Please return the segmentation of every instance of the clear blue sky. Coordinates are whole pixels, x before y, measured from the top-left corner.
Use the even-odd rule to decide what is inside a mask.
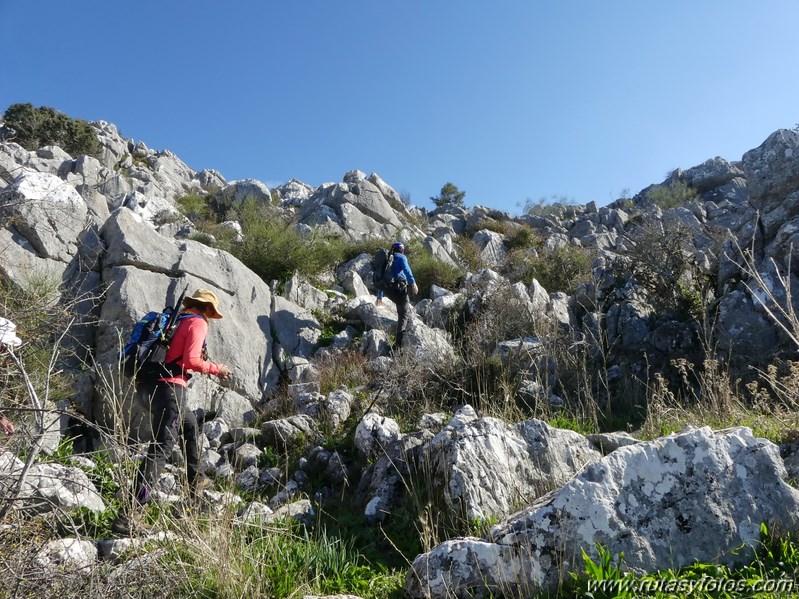
[[[599,205],[662,180],[670,169],[691,167],[717,155],[735,161],[778,128],[792,128],[798,121],[799,2],[795,0],[496,0],[286,0],[278,1],[140,0],[134,3],[111,0],[0,0],[1,111],[17,101],[53,107],[77,118],[114,122],[124,136],[143,141],[152,149],[170,149],[194,169],[215,168],[227,179],[255,178],[273,186],[294,177],[312,185],[339,180],[351,168],[376,173],[418,205],[431,207],[429,200],[449,180],[466,192],[465,201],[519,213],[525,200],[562,195],[581,204],[594,199]]]

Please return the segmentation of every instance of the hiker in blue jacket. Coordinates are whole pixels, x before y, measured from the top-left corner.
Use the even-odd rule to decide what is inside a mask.
[[[392,282],[387,288],[385,293],[396,305],[398,317],[396,331],[394,348],[401,348],[404,335],[408,326],[410,305],[409,296],[409,288],[414,295],[418,294],[418,288],[405,253],[405,245],[400,242],[395,242],[392,246],[391,250],[393,254],[392,275]],[[376,305],[382,305],[383,292],[378,289]]]

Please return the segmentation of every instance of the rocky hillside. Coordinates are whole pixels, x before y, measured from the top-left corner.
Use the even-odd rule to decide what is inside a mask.
[[[712,368],[722,363],[730,377],[757,384],[757,368],[787,363],[797,352],[795,320],[796,232],[799,228],[799,133],[781,129],[733,163],[716,157],[609,205],[544,205],[517,217],[484,207],[442,206],[431,212],[407,205],[381,177],[351,170],[341,182],[312,187],[295,180],[273,189],[256,180],[227,181],[216,171],[195,172],[174,155],[123,137],[112,124],[93,122],[102,149],[96,156],[71,156],[55,145],[28,151],[12,141],[0,142],[0,275],[7,298],[35,298],[59,318],[46,338],[60,350],[46,374],[58,373],[60,394],[41,393],[40,416],[29,421],[21,403],[2,401],[47,454],[55,452],[63,436],[80,428],[76,449],[87,452],[109,447],[109,432],[123,429],[131,442],[148,440],[147,408],[119,373],[118,352],[134,323],[146,312],[163,307],[185,288],[207,287],[218,293],[224,318],[211,327],[208,342],[214,360],[231,365],[234,376],[224,383],[197,376],[191,381],[190,404],[205,422],[204,467],[211,476],[251,495],[241,506],[241,519],[287,513],[307,523],[326,498],[353,490],[352,505],[365,524],[386,523],[405,503],[408,480],[428,479],[430,498],[454,522],[499,521],[484,538],[458,537],[428,548],[414,560],[404,589],[408,596],[468,595],[477,589],[519,592],[557,588],[583,549],[595,556],[597,543],[625,556],[636,573],[682,566],[696,559],[733,562],[735,548],[756,542],[761,520],[795,531],[799,493],[790,486],[779,448],[744,428],[720,431],[702,427],[643,442],[636,431],[646,419],[655,384],[687,404],[705,402]],[[349,248],[343,258],[311,274],[255,271],[244,264],[248,235],[255,235],[248,210],[279,223],[308,245],[334,238]],[[102,514],[110,506],[79,468],[27,470],[20,458],[0,448],[0,486],[24,478],[12,506],[25,515],[46,496],[51,511],[84,507]],[[429,280],[414,302],[410,327],[400,352],[389,351],[397,313],[389,300],[377,307],[371,289],[372,248],[398,238],[414,249],[409,260]],[[590,436],[546,425],[545,416],[579,414],[590,408],[598,426]],[[294,451],[300,457],[284,470],[263,467],[263,455]],[[107,543],[85,542],[79,561],[114,552]],[[19,323],[27,318],[23,302],[6,301],[6,317]],[[358,380],[338,380],[332,373],[356,360]],[[174,474],[162,479],[162,501],[180,492]],[[330,439],[350,436],[355,451],[330,450]],[[215,490],[208,496],[215,502],[243,501]],[[40,350],[20,325],[23,348]],[[78,555],[65,549],[56,562]]]

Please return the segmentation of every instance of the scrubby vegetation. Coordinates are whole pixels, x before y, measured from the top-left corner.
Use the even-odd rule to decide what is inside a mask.
[[[74,119],[51,108],[42,106],[37,108],[27,102],[26,104],[12,104],[6,111],[3,118],[6,126],[13,128],[16,133],[12,140],[28,150],[34,150],[49,145],[56,145],[61,147],[69,154],[75,157],[82,155],[96,155],[100,150],[100,145],[96,135],[90,124],[80,119]]]
[[[78,595],[173,597],[195,596],[228,598],[247,596],[296,597],[305,594],[351,593],[363,597],[400,597],[408,565],[415,555],[451,537],[488,531],[489,522],[467,521],[436,512],[428,481],[408,479],[406,501],[384,526],[367,526],[353,506],[353,487],[325,502],[314,522],[304,527],[289,521],[268,524],[238,522],[233,505],[211,514],[190,505],[163,508],[153,503],[146,514],[147,521],[171,535],[168,541],[149,540],[146,550],[159,556],[120,578],[108,579],[105,565],[87,572],[71,571],[48,583],[65,596]],[[557,328],[531,317],[508,289],[495,290],[474,315],[453,329],[459,364],[434,364],[422,370],[411,357],[400,358],[391,373],[381,381],[384,412],[397,419],[405,430],[413,430],[419,415],[440,411],[449,412],[467,402],[485,414],[515,421],[533,416],[586,434],[608,427],[609,411],[620,409],[612,424],[635,421],[629,407],[602,405],[603,383],[590,366],[590,355],[576,351]],[[756,433],[778,442],[789,440],[796,429],[796,363],[764,372],[760,383],[743,390],[719,362],[707,362],[698,369],[683,361],[684,378],[698,380],[698,385],[675,389],[660,375],[639,384],[646,401],[646,414],[637,435],[647,439],[681,429],[687,424],[715,426],[751,425]],[[76,512],[29,520],[10,512],[5,520],[18,526],[0,536],[0,551],[7,571],[26,574],[15,578],[10,596],[30,596],[43,582],[32,560],[46,539],[78,535],[90,539],[108,538],[115,513],[125,507],[124,491],[134,462],[132,456],[123,468],[113,467],[105,452],[91,454],[92,468],[72,460],[69,440],[55,453],[42,459],[84,467],[109,507],[104,513]],[[622,581],[627,589],[706,577],[745,580],[748,584],[794,575],[799,564],[799,546],[792,537],[764,532],[763,544],[755,559],[732,570],[706,563],[636,578],[622,571],[623,557],[600,552],[598,563],[586,558],[584,567],[558,596],[583,596],[596,581]],[[367,406],[367,391],[374,382],[361,353],[352,352],[318,363],[323,393],[342,387],[364,391],[342,432],[327,435],[324,448],[337,451],[354,465],[359,459],[352,444],[353,430]],[[7,290],[4,302],[8,312],[37,343],[27,345],[21,355],[36,389],[42,392],[55,380],[40,355],[61,319],[57,314],[43,319],[44,304],[35,305],[19,290]],[[545,345],[541,360],[535,363],[538,380],[559,379],[558,390],[568,407],[556,408],[545,398],[519,394],[518,373],[530,370],[523,360],[496,360],[497,343],[514,336],[534,336]],[[287,473],[293,471],[303,452],[299,446],[292,451],[263,458]],[[19,375],[10,364],[4,370],[5,392],[12,390]],[[593,585],[593,596],[638,596],[630,590],[628,594]],[[23,455],[27,438],[15,437],[5,445]],[[14,405],[23,408],[27,403],[24,387],[16,387]],[[735,596],[715,593],[697,595],[686,592],[657,595],[666,597]],[[217,490],[243,495],[233,484]],[[108,448],[124,435],[116,434],[107,439]],[[10,411],[22,421],[25,411]]]
[[[668,570],[643,576],[637,576],[624,569],[624,555],[614,556],[599,546],[599,559],[594,561],[583,551],[584,573],[573,573],[573,579],[564,591],[564,596],[625,599],[633,599],[641,596],[676,599],[699,599],[746,597],[796,597],[796,579],[799,574],[799,545],[794,537],[774,533],[762,524],[761,529],[761,539],[756,551],[755,559],[734,568],[709,564],[698,563],[675,570]]]
[[[655,205],[664,210],[681,206],[697,197],[697,192],[684,181],[677,179],[667,185],[658,185],[649,190],[647,195],[649,200]]]
[[[526,199],[522,208],[522,212],[527,215],[543,217],[557,215],[561,214],[565,211],[576,207],[576,202],[566,196],[559,196],[555,195],[549,198],[539,198],[538,200]]]
[[[691,260],[696,248],[688,231],[674,223],[658,227],[642,221],[629,236],[627,250],[619,258],[619,279],[635,283],[655,298],[653,320],[668,314],[695,325],[692,332],[705,335],[702,357],[675,357],[661,367],[611,380],[607,368],[613,349],[602,336],[577,342],[556,323],[535,311],[513,290],[512,283],[539,281],[547,290],[574,293],[593,289],[592,253],[570,244],[546,246],[532,227],[487,220],[478,225],[503,234],[508,253],[502,272],[512,285],[483,283],[444,315],[455,353],[453,359],[419,361],[407,353],[396,356],[389,372],[375,372],[357,349],[313,358],[322,394],[345,388],[357,397],[352,414],[338,431],[323,430],[322,448],[337,452],[357,473],[371,464],[354,450],[354,429],[370,405],[379,402],[384,415],[394,418],[405,432],[416,431],[421,415],[441,412],[448,416],[467,403],[483,414],[514,422],[533,417],[585,434],[626,429],[644,440],[677,431],[688,425],[709,425],[715,428],[744,425],[777,444],[796,440],[799,363],[784,359],[743,376],[713,349],[711,284]],[[232,597],[348,593],[366,597],[399,597],[410,563],[417,554],[458,535],[485,534],[493,522],[470,520],[438,510],[432,482],[420,476],[403,480],[405,500],[382,525],[367,524],[356,504],[358,480],[350,480],[321,504],[312,523],[240,521],[232,503],[210,512],[193,503],[147,507],[146,519],[169,536],[146,547],[153,558],[112,580],[106,564],[85,572],[72,571],[46,583],[52,592],[65,596]],[[207,242],[232,252],[266,281],[285,281],[295,273],[313,281],[322,280],[341,263],[391,242],[379,238],[355,243],[337,237],[300,231],[273,204],[220,207],[212,196],[186,196],[177,205]],[[88,455],[93,465],[72,459],[75,438],[47,457],[32,450],[35,428],[0,442],[21,457],[73,464],[85,470],[108,506],[104,513],[72,512],[34,519],[8,510],[8,500],[0,499],[10,530],[0,535],[0,555],[12,582],[10,596],[35,596],[44,584],[44,570],[31,565],[45,540],[55,537],[109,538],[112,519],[132,501],[128,485],[136,463],[123,430],[98,430],[105,449]],[[57,303],[58,281],[32,273],[27,287],[2,287],[2,313],[17,323],[26,340],[16,362],[4,361],[0,374],[4,406],[19,424],[43,412],[38,402],[68,398],[71,381],[59,370],[73,308]],[[762,548],[753,561],[733,570],[706,564],[635,578],[622,572],[623,557],[600,552],[599,563],[589,559],[559,596],[586,596],[589,581],[691,580],[706,575],[753,581],[797,573],[799,546],[792,537],[764,531]],[[417,240],[407,244],[422,298],[428,297],[433,284],[458,290],[465,272],[483,268],[474,244],[466,234],[455,239],[461,266],[452,267],[435,258]],[[280,469],[278,489],[306,456],[304,445],[264,453],[258,465]],[[325,314],[322,346],[348,324],[342,316]],[[267,499],[267,494],[218,484],[216,491],[245,499]],[[500,359],[500,345],[509,340],[530,340],[532,350],[512,349]],[[228,218],[241,223],[242,240],[218,228]],[[781,319],[798,339],[797,320],[790,313]],[[593,588],[591,596],[636,596]],[[595,306],[583,306],[584,323]]]

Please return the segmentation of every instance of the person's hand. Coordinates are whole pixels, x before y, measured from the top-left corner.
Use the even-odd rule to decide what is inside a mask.
[[[0,431],[6,435],[10,435],[14,433],[15,429],[12,423],[5,417],[0,417]]]
[[[382,306],[383,304],[382,298],[377,297],[376,302],[375,301],[376,306]]]
[[[411,288],[413,296],[418,294],[418,287],[416,283],[413,283]]]
[[[221,365],[217,376],[221,380],[227,380],[232,376],[232,372],[228,366],[223,364]]]

